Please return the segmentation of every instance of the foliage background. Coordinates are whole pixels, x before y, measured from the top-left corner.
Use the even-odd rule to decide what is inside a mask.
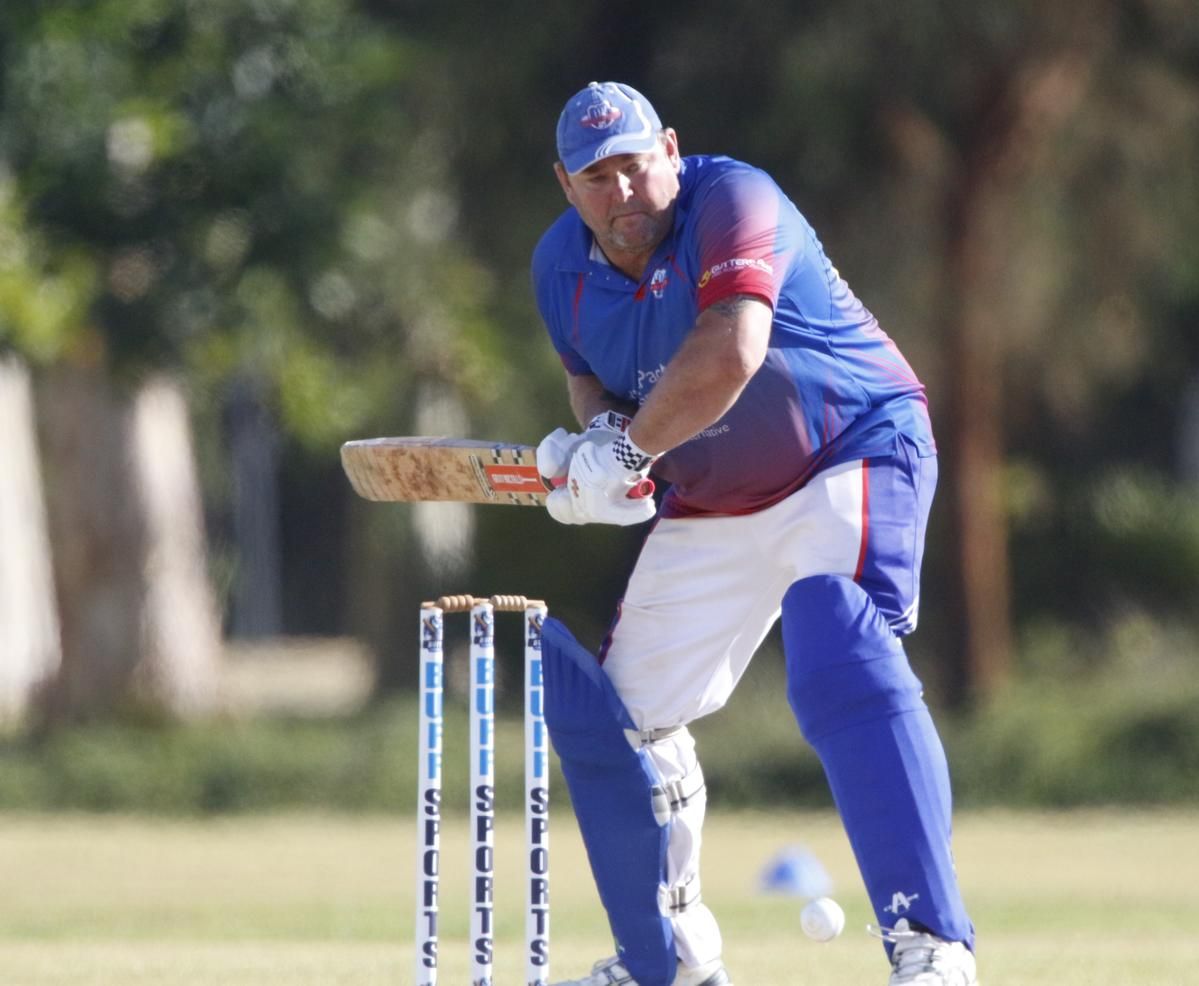
[[[32,367],[41,402],[55,402],[56,369],[84,366],[125,391],[162,369],[184,381],[195,426],[212,579],[230,639],[246,548],[236,528],[229,409],[245,393],[271,422],[276,458],[280,636],[363,639],[376,659],[379,709],[343,729],[388,730],[388,697],[410,679],[417,602],[446,590],[516,591],[545,596],[586,641],[601,636],[637,547],[637,532],[559,529],[535,511],[386,508],[355,502],[337,467],[337,445],[348,438],[441,431],[532,442],[568,417],[559,368],[544,339],[528,290],[527,259],[538,235],[564,205],[551,175],[553,126],[564,98],[592,78],[623,78],[649,94],[688,152],[724,152],[766,167],[813,222],[835,262],[927,381],[947,471],[968,461],[979,434],[997,454],[980,497],[944,482],[930,538],[921,629],[910,650],[934,700],[955,706],[967,761],[1014,798],[1118,800],[1122,779],[1149,776],[1128,765],[1103,784],[1063,780],[1089,757],[1124,750],[1135,764],[1170,763],[1147,797],[1193,790],[1175,779],[1195,763],[1196,716],[1177,700],[1199,657],[1199,20],[1186,0],[1083,0],[1065,9],[1043,4],[720,3],[425,4],[404,0],[107,0],[6,4],[0,11],[0,349]],[[962,598],[963,508],[991,499],[1002,563],[992,567],[992,595],[1001,595],[1006,672],[980,692],[962,689],[972,602]],[[56,749],[10,748],[8,791],[48,782]],[[762,656],[764,692],[778,668],[773,642]],[[1109,695],[1130,699],[1134,713],[1116,713]]]

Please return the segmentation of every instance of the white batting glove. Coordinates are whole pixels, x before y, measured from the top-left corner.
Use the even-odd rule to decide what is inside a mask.
[[[655,515],[656,507],[651,496],[645,495],[646,476],[653,458],[638,447],[625,435],[610,439],[604,434],[588,434],[576,447],[570,462],[566,486],[551,493],[547,498],[547,508],[553,518],[565,524],[607,523],[625,526],[644,522]]]
[[[564,487],[567,481],[570,461],[581,446],[587,444],[596,447],[615,442],[620,435],[619,431],[610,430],[605,423],[596,424],[603,415],[595,418],[584,434],[570,434],[561,429],[547,437],[542,444],[546,449],[545,456],[546,464],[557,464],[556,456],[563,455],[565,460],[559,473],[547,477],[557,489],[547,497],[546,506],[552,518],[563,524],[586,524],[591,519],[577,512],[574,498],[566,494]],[[542,446],[538,447],[538,461],[539,471],[546,475],[542,465]]]
[[[576,446],[583,438],[582,434],[568,432],[560,426],[544,438],[536,449],[536,463],[539,473],[550,482],[565,480],[570,460]]]
[[[565,481],[571,457],[585,437],[594,433],[611,435],[610,441],[627,431],[632,418],[615,411],[606,411],[594,416],[588,424],[585,434],[573,433],[559,427],[544,438],[536,449],[536,463],[540,474],[552,483],[556,481]]]
[[[626,433],[632,421],[632,418],[614,410],[608,410],[595,415],[588,424],[587,431],[609,431],[618,435]]]
[[[559,523],[567,525],[581,525],[589,522],[576,514],[574,502],[564,486],[549,493],[545,502],[546,508],[551,518]]]

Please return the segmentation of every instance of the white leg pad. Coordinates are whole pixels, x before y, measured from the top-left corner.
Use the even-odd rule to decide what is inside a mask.
[[[703,823],[706,805],[706,791],[700,766],[696,757],[693,738],[686,728],[679,728],[666,736],[655,739],[644,746],[659,776],[662,795],[655,798],[655,813],[668,812],[671,826],[667,858],[667,884],[660,893],[661,912],[671,919],[678,958],[686,967],[697,967],[720,958],[722,951],[721,935],[715,917],[701,899],[699,873]]]

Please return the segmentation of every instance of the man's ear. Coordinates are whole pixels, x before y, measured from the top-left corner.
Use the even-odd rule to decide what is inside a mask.
[[[673,128],[668,127],[663,129],[662,134],[662,140],[665,151],[675,170],[677,173],[681,168],[681,153],[679,147],[678,136],[676,132]]]
[[[560,161],[555,161],[554,166],[555,174],[568,202],[572,205],[574,205],[573,191],[567,174],[564,167]]]

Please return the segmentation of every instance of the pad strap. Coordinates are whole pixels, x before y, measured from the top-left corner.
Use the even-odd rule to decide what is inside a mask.
[[[638,744],[644,746],[673,736],[686,728],[682,725],[676,725],[668,727],[649,729],[636,732]]]
[[[652,790],[654,816],[660,825],[666,825],[673,815],[687,807],[690,801],[704,791],[705,783],[702,771],[697,762],[695,766],[684,778],[664,784],[655,785]]]
[[[701,883],[697,873],[684,885],[661,889],[659,895],[659,905],[663,912],[668,913],[673,917],[677,917],[686,911],[702,902]]]

